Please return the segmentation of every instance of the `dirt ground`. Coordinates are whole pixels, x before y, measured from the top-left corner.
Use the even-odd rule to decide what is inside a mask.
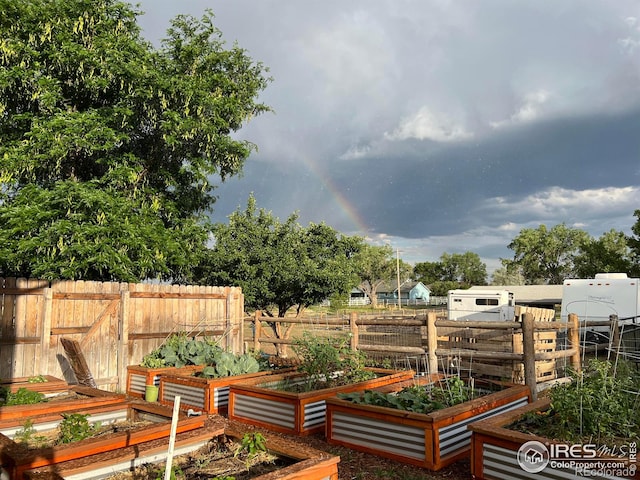
[[[338,465],[339,480],[378,480],[383,479],[406,480],[471,480],[469,460],[462,460],[437,472],[433,472],[416,466],[412,466],[374,455],[361,452],[344,447],[330,444],[326,442],[322,434],[308,436],[284,436],[306,444],[312,447],[335,455],[339,455],[341,459]]]

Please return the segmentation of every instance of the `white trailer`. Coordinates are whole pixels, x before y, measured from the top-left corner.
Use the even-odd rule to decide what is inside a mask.
[[[623,324],[640,323],[640,278],[629,278],[623,273],[596,274],[594,279],[568,279],[563,282],[563,288],[561,310],[561,321],[567,321],[569,314],[573,313],[577,315],[581,324],[588,321],[608,321],[611,315],[617,315],[619,321]],[[584,330],[598,336],[597,332],[608,332],[608,327],[588,327]]]
[[[448,319],[453,320],[494,321],[507,321],[514,320],[515,316],[514,296],[512,292],[505,290],[488,289],[484,290],[478,289],[456,289],[448,291]]]

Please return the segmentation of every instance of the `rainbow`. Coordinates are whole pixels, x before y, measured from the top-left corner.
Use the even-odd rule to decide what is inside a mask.
[[[332,196],[334,200],[347,217],[350,219],[359,234],[367,236],[370,230],[363,218],[358,211],[341,190],[337,186],[331,177],[325,173],[322,169],[317,166],[316,163],[309,159],[305,159],[304,162],[311,172],[318,178],[322,185]]]

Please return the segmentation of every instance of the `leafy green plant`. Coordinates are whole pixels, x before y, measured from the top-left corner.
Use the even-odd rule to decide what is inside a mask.
[[[366,357],[364,353],[350,348],[348,336],[340,337],[320,337],[305,331],[302,338],[297,339],[292,347],[294,351],[302,360],[297,370],[306,374],[306,382],[305,391],[315,390],[320,384],[326,387],[349,384],[367,380],[375,377],[375,373],[365,368]]]
[[[614,441],[618,437],[633,439],[640,439],[640,417],[637,412],[640,405],[640,374],[635,366],[625,362],[614,362],[592,359],[581,372],[571,372],[572,382],[555,386],[550,389],[551,408],[544,412],[533,413],[525,416],[509,428],[530,432],[566,441],[579,441],[585,439],[595,442]]]
[[[22,429],[17,431],[14,436],[14,441],[30,446],[38,448],[45,445],[47,438],[41,435],[37,435],[37,432],[33,425],[33,422],[28,418],[23,425]]]
[[[45,383],[48,381],[44,375],[37,375],[28,378],[28,383]]]
[[[236,455],[240,453],[245,452],[251,457],[255,456],[259,454],[267,451],[266,442],[266,438],[259,432],[252,432],[250,433],[245,433],[242,438],[241,443],[236,452]]]
[[[63,420],[59,426],[59,431],[58,442],[64,444],[79,441],[91,437],[100,427],[100,423],[90,423],[88,420],[89,414],[82,414],[74,413],[72,414],[62,414]]]
[[[170,480],[176,480],[178,477],[183,475],[183,471],[177,466],[173,465],[169,476]],[[166,468],[163,468],[156,471],[156,480],[164,480],[165,476]]]
[[[169,367],[182,367],[188,365],[213,365],[217,356],[224,350],[212,340],[203,339],[205,340],[191,338],[182,333],[178,333],[170,336],[163,345],[144,356],[141,363],[141,366],[152,368]]]
[[[244,434],[239,445],[234,454],[235,458],[242,454],[246,454],[245,465],[248,471],[253,459],[259,455],[267,452],[266,439],[260,432],[249,432]]]
[[[474,398],[474,389],[470,387],[459,377],[451,377],[441,381],[438,386],[429,386],[413,385],[393,393],[383,393],[373,390],[344,394],[338,394],[338,397],[355,403],[391,408],[424,414],[459,404]]]
[[[256,359],[249,354],[236,355],[230,352],[221,351],[213,360],[214,365],[206,366],[201,373],[200,376],[207,378],[214,378],[253,373],[260,371],[260,365]]]
[[[48,401],[44,394],[21,387],[15,392],[11,392],[8,388],[4,388],[2,392],[0,392],[0,406],[7,405],[5,406],[20,405],[28,405],[42,403]]]

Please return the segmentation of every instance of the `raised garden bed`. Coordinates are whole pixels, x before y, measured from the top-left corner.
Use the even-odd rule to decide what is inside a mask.
[[[549,462],[549,449],[552,444],[571,444],[528,433],[516,431],[507,427],[529,413],[536,412],[544,412],[550,408],[550,399],[543,398],[528,405],[469,425],[472,434],[471,441],[471,472],[474,478],[480,480],[500,480],[507,478],[515,480],[544,479],[578,479],[588,477],[617,479],[640,478],[636,457],[633,463],[629,463],[629,449],[624,456],[610,460],[600,459],[610,465],[622,463],[628,464],[627,475],[593,475],[576,472],[575,468],[562,468]],[[578,460],[577,466],[597,469],[594,464],[597,459],[589,458],[586,463]],[[567,457],[567,463],[576,459]]]
[[[25,471],[41,467],[55,465],[62,462],[85,457],[162,438],[168,438],[171,430],[172,409],[161,405],[132,401],[121,404],[109,405],[76,411],[74,413],[86,414],[89,422],[113,426],[112,432],[103,433],[97,436],[75,442],[43,447],[29,446],[19,442],[20,432],[25,430],[25,419],[17,419],[0,422],[0,460],[2,467],[12,480],[22,480]],[[64,419],[64,414],[36,416],[28,419],[32,429],[38,435],[44,435],[58,428]],[[181,413],[177,425],[177,432],[184,432],[202,427],[205,421],[204,417],[189,417]],[[121,424],[128,425],[129,428],[120,429]],[[136,426],[136,422],[142,422],[141,426]]]
[[[339,457],[320,451],[298,442],[259,432],[251,427],[233,422],[224,425],[222,417],[212,417],[204,428],[177,435],[172,466],[181,473],[179,478],[228,478],[218,476],[221,469],[219,462],[232,463],[238,466],[240,473],[228,471],[222,475],[232,476],[237,479],[272,480],[337,480]],[[27,479],[34,480],[48,480],[64,478],[79,480],[87,480],[103,478],[112,473],[120,472],[117,478],[134,478],[138,480],[154,480],[162,477],[167,451],[167,444],[159,439],[138,445],[135,449],[131,447],[93,456],[90,463],[85,458],[60,464],[55,468],[43,468],[25,473]],[[258,467],[251,466],[248,472],[242,472],[245,467],[239,458],[219,458],[225,445],[240,444],[246,434],[260,433],[266,441],[267,452],[274,460],[270,473],[261,474]]]
[[[325,431],[325,401],[341,392],[347,393],[376,388],[410,379],[414,376],[414,371],[401,371],[382,369],[368,369],[376,374],[375,378],[368,380],[335,387],[327,388],[301,393],[296,393],[277,389],[284,383],[292,384],[305,382],[307,376],[298,372],[251,379],[230,386],[228,414],[229,419],[247,423],[279,432],[300,435],[306,435]]]
[[[550,388],[542,399],[528,406],[470,425],[472,432],[472,471],[476,478],[496,479],[508,477],[518,479],[533,478],[551,479],[564,478],[640,478],[638,470],[638,439],[640,435],[640,417],[638,413],[638,396],[640,392],[640,372],[635,364],[624,359],[604,360],[592,358],[578,371],[571,371],[571,381],[558,383]]]
[[[495,391],[456,405],[424,414],[394,408],[363,404],[337,398],[329,398],[326,402],[326,435],[328,443],[341,445],[357,450],[378,455],[432,470],[438,470],[460,459],[469,455],[471,433],[467,431],[467,425],[477,420],[510,410],[529,402],[530,392],[527,386],[510,384],[500,387],[500,391]],[[390,393],[390,389],[397,392],[408,386],[415,384],[417,379],[386,387],[385,393]],[[476,381],[476,388],[487,389],[491,386],[495,390],[495,384],[489,385]]]
[[[47,395],[68,389],[69,385],[65,380],[49,375],[37,375],[39,376],[27,377],[20,377],[12,379],[0,381],[0,389],[5,388],[12,392],[16,392],[19,388],[25,388],[29,390],[36,391]]]
[[[205,365],[190,365],[182,367],[161,367],[155,368],[138,365],[128,365],[127,369],[126,394],[136,398],[145,398],[146,385],[154,385],[159,387],[160,383],[160,379],[162,375],[190,375],[203,369]]]
[[[243,382],[247,380],[273,374],[277,371],[262,371],[260,372],[214,378],[206,378],[193,375],[162,375],[160,379],[159,402],[165,405],[173,405],[176,396],[181,395],[180,409],[191,409],[209,414],[226,414],[228,410],[229,389],[230,385]],[[281,369],[278,373],[285,373]]]
[[[84,386],[69,386],[65,384],[65,388],[55,392],[51,391],[45,398],[46,401],[41,403],[25,405],[8,405],[0,406],[0,422],[13,419],[21,419],[46,414],[53,414],[76,411],[84,409],[126,402],[126,396],[124,395]]]

